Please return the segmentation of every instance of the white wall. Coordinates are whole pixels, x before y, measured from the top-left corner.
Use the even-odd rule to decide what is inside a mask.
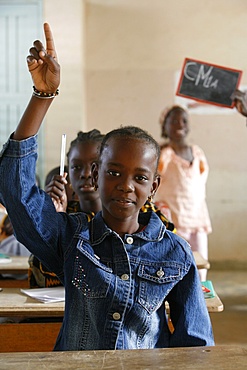
[[[45,124],[45,145],[46,167],[46,172],[60,164],[60,155],[61,135],[66,132],[67,138],[67,147],[78,131],[86,129],[85,118],[86,107],[84,93],[84,4],[82,0],[73,0],[70,2],[63,0],[44,0],[44,22],[48,22],[52,28],[59,61],[61,65],[61,76],[60,95],[56,98],[46,119]]]

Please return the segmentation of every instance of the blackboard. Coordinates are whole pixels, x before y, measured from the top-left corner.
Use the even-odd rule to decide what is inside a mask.
[[[234,108],[234,101],[232,101],[231,96],[236,89],[238,88],[242,74],[242,71],[213,64],[208,63],[193,59],[185,58],[177,90],[176,95],[192,99],[206,103],[230,108]]]

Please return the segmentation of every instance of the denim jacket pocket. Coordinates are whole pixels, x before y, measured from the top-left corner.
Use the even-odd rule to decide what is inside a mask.
[[[140,264],[137,274],[140,280],[139,288],[138,301],[150,314],[159,308],[165,300],[166,297],[171,290],[178,281],[182,279],[182,265],[178,263],[174,262],[157,262],[149,263],[145,262]]]
[[[103,298],[107,295],[112,277],[112,270],[108,267],[101,263],[96,257],[89,255],[87,251],[81,248],[77,248],[76,257],[75,255],[73,270],[72,279],[72,283],[77,289],[81,291],[86,298]]]

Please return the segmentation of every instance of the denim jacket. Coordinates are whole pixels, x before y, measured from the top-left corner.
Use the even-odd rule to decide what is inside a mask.
[[[50,197],[35,186],[35,170],[37,155],[37,136],[19,142],[10,139],[5,145],[0,155],[0,200],[6,207],[12,222],[17,238],[51,270],[55,272],[64,284],[66,293],[64,320],[54,350],[140,349],[168,347],[214,345],[212,330],[196,266],[190,247],[186,241],[166,229],[159,217],[153,211],[140,214],[141,222],[147,226],[140,232],[129,235],[127,234],[122,238],[105,224],[100,211],[89,223],[86,215],[82,213],[69,214],[56,212]],[[168,327],[165,301],[169,302],[171,318],[175,331],[171,334]]]

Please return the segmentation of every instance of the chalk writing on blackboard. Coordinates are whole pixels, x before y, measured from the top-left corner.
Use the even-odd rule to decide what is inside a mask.
[[[234,102],[231,98],[231,96],[238,87],[242,76],[242,71],[209,63],[203,62],[198,60],[186,58],[184,62],[177,90],[176,95],[192,99],[206,103],[230,108],[234,108]]]

